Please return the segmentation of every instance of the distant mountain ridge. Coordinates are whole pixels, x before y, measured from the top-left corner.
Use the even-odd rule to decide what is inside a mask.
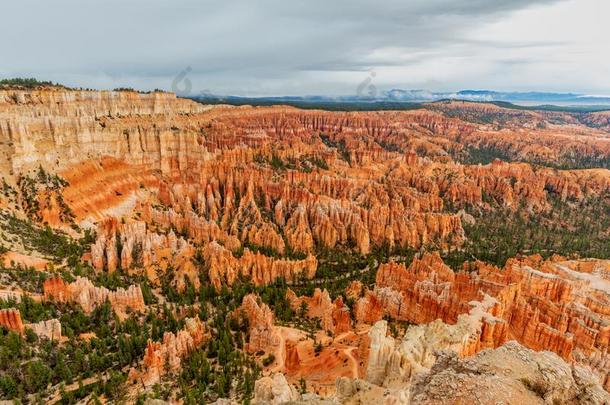
[[[463,90],[456,92],[431,92],[424,90],[409,90],[393,89],[384,93],[384,97],[392,101],[436,101],[444,99],[456,99],[474,101],[496,101],[521,102],[554,103],[553,102],[583,104],[583,103],[600,104],[610,104],[610,97],[588,95],[576,93],[533,92],[502,92],[490,90]]]
[[[193,98],[201,100],[208,100],[212,99],[225,101],[230,103],[249,100],[263,102],[287,103],[291,102],[304,103],[361,103],[365,102],[410,103],[432,102],[443,100],[459,100],[481,102],[507,102],[526,105],[545,104],[570,105],[578,106],[587,105],[610,105],[610,97],[574,93],[536,92],[505,92],[490,90],[463,90],[455,92],[436,92],[420,89],[412,90],[392,89],[375,96],[360,96],[356,95],[338,96],[322,96],[318,95],[298,96],[270,96],[256,97],[222,96],[210,94],[203,95]]]

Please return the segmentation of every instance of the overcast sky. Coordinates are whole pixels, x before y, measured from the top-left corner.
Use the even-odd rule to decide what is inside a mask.
[[[31,76],[75,86],[102,88],[126,87],[171,89],[174,79],[185,72],[193,94],[204,92],[228,95],[354,95],[360,83],[368,78],[381,90],[396,88],[441,91],[468,89],[566,91],[610,95],[610,0],[212,0],[3,0],[0,28],[0,77]],[[177,90],[188,90],[184,80],[177,83]]]

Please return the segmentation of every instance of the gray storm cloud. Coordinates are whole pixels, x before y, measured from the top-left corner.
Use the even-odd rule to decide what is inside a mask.
[[[105,88],[123,86],[170,89],[173,78],[188,67],[193,88],[221,94],[256,95],[303,94],[351,94],[372,69],[379,88],[427,88],[433,90],[454,90],[462,88],[495,88],[505,90],[539,90],[597,92],[610,92],[610,85],[604,77],[610,65],[605,39],[610,32],[599,16],[610,11],[608,4],[602,0],[497,0],[279,1],[112,0],[106,1],[66,0],[45,1],[9,0],[3,3],[4,20],[0,27],[0,74],[4,76],[34,76],[77,86]]]

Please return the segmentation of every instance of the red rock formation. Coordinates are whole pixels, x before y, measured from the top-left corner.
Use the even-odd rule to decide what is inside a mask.
[[[574,165],[574,158],[603,163],[610,155],[605,113],[581,114],[509,110],[494,105],[450,102],[433,104],[417,111],[351,112],[304,111],[286,107],[253,108],[209,107],[164,93],[96,92],[48,89],[32,91],[0,90],[0,155],[0,173],[15,180],[40,165],[63,176],[69,185],[38,196],[40,219],[54,226],[62,226],[62,197],[82,225],[98,224],[97,239],[91,250],[91,262],[98,271],[143,271],[154,283],[157,271],[174,267],[176,286],[181,290],[185,276],[197,287],[200,275],[191,258],[203,259],[214,288],[230,285],[241,275],[262,286],[282,277],[289,281],[314,277],[318,265],[314,254],[324,249],[353,249],[354,254],[367,254],[377,247],[454,247],[464,241],[463,214],[448,213],[445,204],[457,207],[472,205],[487,208],[487,196],[514,208],[525,205],[531,213],[550,208],[549,196],[579,201],[607,195],[610,190],[610,172],[604,169],[562,170],[498,161],[485,165],[463,165],[454,162],[473,148],[495,151],[519,161]],[[452,326],[465,325],[453,347],[461,355],[471,354],[511,337],[535,349],[549,348],[567,359],[589,364],[607,384],[609,334],[608,266],[582,262],[582,266],[557,257],[546,263],[538,258],[509,261],[503,270],[477,262],[454,274],[436,255],[426,255],[407,267],[393,263],[381,265],[373,292],[354,283],[346,296],[357,301],[354,309],[357,320],[371,324],[385,316],[431,326],[424,331],[445,330],[437,318]],[[113,292],[95,286],[84,278],[68,285],[55,277],[44,282],[45,299],[79,303],[87,312],[108,299],[118,313],[145,309],[141,291],[137,286]],[[307,302],[307,316],[320,318],[324,329],[338,335],[350,330],[350,314],[340,297],[332,303],[328,293],[317,290],[312,297],[289,297],[294,309]],[[277,347],[282,343],[269,308],[248,295],[241,308],[250,321],[250,351]],[[169,356],[172,366],[191,346],[178,335],[148,347],[146,361],[156,371]],[[300,353],[287,344],[286,367],[297,365]],[[472,302],[482,304],[472,322]],[[42,335],[54,328],[40,325]],[[307,254],[306,259],[294,260],[299,253]]]
[[[408,328],[401,342],[397,342],[391,337],[386,336],[387,330],[387,321],[379,321],[368,331],[371,339],[369,356],[367,368],[367,380],[377,384],[409,381],[415,375],[427,370],[434,364],[438,351],[451,351],[462,357],[470,356],[484,349],[496,348],[506,342],[508,335],[508,326],[505,321],[494,316],[489,313],[498,302],[490,296],[485,296],[482,300],[473,302],[470,311],[459,316],[455,324],[447,324],[440,320]]]
[[[0,326],[4,327],[10,331],[16,332],[21,334],[26,330],[23,323],[21,317],[19,310],[14,308],[9,308],[5,309],[0,309]]]
[[[384,310],[383,303],[379,300],[377,295],[373,292],[367,289],[364,296],[356,302],[355,311],[356,319],[361,322],[372,324],[382,319],[384,314]]]
[[[61,330],[61,323],[56,319],[44,320],[37,323],[24,324],[19,310],[14,308],[0,309],[0,326],[4,327],[10,331],[16,332],[22,335],[27,329],[31,329],[36,335],[52,340],[58,341],[62,339]]]
[[[70,185],[62,190],[63,198],[73,212],[77,219],[99,220],[103,219],[108,215],[118,215],[129,210],[133,207],[133,202],[142,188],[158,188],[159,179],[149,170],[145,167],[111,157],[104,156],[98,160],[88,159],[60,171],[60,174]]]
[[[358,280],[353,280],[348,286],[345,291],[345,294],[348,299],[356,300],[361,297],[361,295],[363,292],[363,286],[362,282]]]
[[[206,246],[203,252],[204,258],[209,269],[209,278],[216,289],[220,290],[222,284],[232,285],[240,274],[250,278],[255,285],[269,284],[278,278],[282,278],[288,281],[293,281],[302,276],[309,279],[314,277],[317,266],[317,259],[310,254],[305,260],[297,260],[275,259],[259,253],[252,253],[249,249],[245,249],[241,257],[237,258],[214,241]]]
[[[292,249],[310,252],[315,242],[328,247],[351,242],[364,254],[374,245],[385,243],[417,247],[430,241],[444,243],[461,238],[460,224],[453,216],[440,216],[443,197],[455,203],[480,203],[483,192],[514,205],[523,200],[534,207],[545,207],[547,190],[552,190],[564,198],[574,198],[608,189],[608,171],[570,171],[538,170],[522,164],[470,167],[451,164],[448,154],[469,147],[493,148],[514,156],[515,160],[561,162],[575,156],[603,159],[610,156],[606,133],[581,124],[589,120],[566,113],[520,112],[491,105],[435,104],[418,111],[386,112],[338,112],[306,111],[283,107],[257,108],[208,107],[164,93],[149,94],[73,91],[46,89],[33,91],[3,90],[0,96],[0,140],[7,153],[6,171],[19,172],[40,165],[62,170],[70,184],[63,194],[78,217],[102,218],[108,210],[129,206],[143,189],[159,190],[162,201],[169,197],[155,171],[183,186],[201,216],[213,221],[222,215],[222,228],[245,241],[283,251],[283,232]],[[283,174],[261,162],[275,157],[290,163]],[[311,158],[322,159],[329,168],[311,166]],[[586,116],[595,124],[603,114],[599,113]],[[543,128],[549,118],[554,122],[552,129]],[[276,214],[275,225],[267,217],[269,212]],[[418,158],[414,150],[426,155],[430,160]]]
[[[309,318],[320,318],[322,329],[336,335],[349,331],[351,324],[351,317],[349,309],[343,302],[342,298],[338,297],[333,303],[327,290],[322,291],[316,287],[312,297],[297,297],[293,291],[289,289],[287,291],[287,298],[293,311],[299,313],[302,308],[306,308],[305,316]]]
[[[287,373],[291,373],[295,372],[299,370],[301,361],[298,351],[297,342],[289,340],[285,344],[286,357],[285,359],[284,366]]]
[[[498,325],[482,323],[480,343],[465,351],[471,354],[483,348],[496,346],[497,338],[508,332],[508,336],[535,350],[552,350],[567,360],[573,360],[574,353],[578,353],[579,357],[600,356],[608,350],[610,322],[608,311],[610,284],[595,274],[574,270],[578,266],[559,257],[555,257],[545,263],[540,256],[509,260],[503,270],[478,262],[465,265],[469,272],[453,273],[436,254],[427,254],[421,259],[415,259],[409,267],[392,263],[381,265],[377,275],[377,287],[358,302],[356,309],[356,318],[363,322],[376,321],[382,317],[378,314],[374,317],[370,315],[373,302],[379,302],[384,314],[394,318],[422,324],[438,319],[450,324],[455,324],[461,315],[469,311],[472,302],[480,301],[487,295],[495,298],[495,304],[486,308],[489,313],[508,325],[498,330]],[[608,372],[597,369],[601,382],[605,381]],[[591,269],[591,264],[585,262],[584,269]]]
[[[239,310],[248,320],[249,330],[249,340],[246,349],[248,352],[253,353],[260,351],[271,351],[278,347],[280,343],[280,336],[274,325],[273,317],[273,313],[267,305],[263,303],[259,305],[257,301],[258,297],[252,294],[244,296],[242,304]]]
[[[141,289],[138,285],[133,285],[126,289],[120,288],[115,291],[111,291],[103,287],[96,287],[86,278],[78,277],[73,283],[67,284],[59,277],[54,277],[44,281],[44,300],[53,300],[59,302],[74,302],[81,306],[85,312],[90,312],[97,306],[102,304],[108,299],[113,309],[121,316],[125,316],[129,310],[137,311],[141,311],[145,310],[145,305]]]
[[[334,329],[332,332],[336,334],[345,333],[351,329],[351,316],[349,308],[344,304],[342,297],[337,297],[333,303],[332,314]]]
[[[162,342],[154,342],[149,340],[145,352],[143,360],[145,369],[144,373],[141,377],[142,382],[147,386],[153,385],[159,381],[160,377],[169,371],[175,371],[179,369],[181,363],[181,359],[203,344],[206,339],[206,333],[204,325],[198,318],[185,318],[185,327],[176,334],[169,332],[164,333]]]
[[[117,219],[110,217],[100,223],[97,230],[97,240],[91,247],[91,262],[95,269],[99,271],[106,270],[113,273],[118,267],[127,271],[143,269],[151,281],[156,281],[157,270],[166,271],[171,264],[174,273],[174,283],[180,292],[185,288],[184,280],[186,276],[198,290],[200,283],[197,270],[191,259],[195,252],[194,247],[182,237],[177,237],[172,229],[166,234],[151,232],[144,221],[132,221],[119,223]],[[118,249],[120,249],[120,258]]]

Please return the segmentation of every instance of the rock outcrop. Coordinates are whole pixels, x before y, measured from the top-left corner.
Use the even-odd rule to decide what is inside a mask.
[[[202,253],[209,270],[209,277],[214,287],[219,291],[223,283],[231,286],[239,275],[245,276],[252,280],[255,285],[263,285],[270,284],[279,278],[289,281],[296,281],[300,276],[309,279],[314,277],[317,267],[317,260],[312,254],[301,260],[276,259],[260,253],[254,253],[248,249],[244,250],[242,256],[237,258],[231,252],[215,242],[211,242],[206,247]]]
[[[186,355],[202,345],[206,339],[206,333],[204,324],[197,318],[185,318],[185,328],[176,333],[168,332],[164,334],[162,342],[158,342],[148,341],[143,360],[144,368],[142,375],[135,372],[132,373],[132,379],[139,379],[144,385],[149,386],[153,385],[159,381],[160,377],[169,371],[175,371],[180,368],[181,360]]]
[[[24,334],[27,329],[31,329],[37,336],[49,339],[49,340],[60,341],[62,337],[61,330],[61,323],[56,319],[45,320],[35,323],[24,323],[19,310],[15,308],[0,309],[0,326],[17,333]]]
[[[415,259],[409,267],[391,262],[379,267],[376,290],[367,292],[357,303],[356,316],[362,322],[377,321],[384,315],[418,324],[424,324],[438,319],[453,326],[458,325],[463,314],[469,313],[473,302],[481,302],[486,316],[493,317],[493,322],[483,322],[480,329],[480,343],[465,350],[466,355],[488,347],[495,347],[507,339],[515,339],[534,350],[551,350],[570,362],[577,356],[584,364],[591,365],[604,385],[608,379],[608,371],[604,368],[607,363],[608,338],[610,319],[606,309],[610,299],[608,279],[603,270],[609,265],[606,261],[592,261],[571,262],[557,256],[545,262],[538,256],[509,260],[503,270],[479,262],[466,264],[463,271],[455,273],[443,263],[437,254],[425,254],[422,259]],[[461,355],[461,350],[454,350]]]
[[[53,341],[60,341],[62,338],[62,330],[60,321],[57,319],[50,319],[31,324],[27,324],[26,327],[30,329],[40,337],[43,337]]]
[[[145,311],[145,306],[144,299],[140,287],[135,284],[126,289],[120,288],[115,291],[111,291],[103,287],[97,287],[89,280],[85,278],[79,277],[72,283],[67,284],[58,276],[45,280],[43,287],[44,289],[44,299],[59,302],[72,302],[81,306],[85,312],[89,313],[96,307],[108,301],[119,316],[126,316],[129,311]]]
[[[300,396],[293,387],[289,385],[284,375],[280,373],[277,373],[272,376],[263,377],[255,382],[253,403],[263,405],[274,405],[286,403],[300,399]]]
[[[96,242],[91,246],[91,262],[96,270],[114,272],[119,268],[129,272],[137,272],[142,271],[156,285],[159,272],[164,273],[171,268],[173,272],[173,282],[179,291],[183,291],[185,287],[185,277],[197,290],[200,285],[198,270],[192,260],[195,253],[195,249],[190,242],[179,236],[171,229],[166,233],[152,232],[144,221],[132,221],[121,223],[115,218],[111,217],[103,221],[98,225]]]
[[[337,297],[333,303],[330,298],[328,291],[316,288],[313,293],[312,297],[297,297],[295,293],[289,289],[287,291],[287,299],[291,307],[296,313],[300,313],[302,309],[306,309],[304,315],[309,318],[315,318],[320,319],[322,329],[333,334],[340,334],[349,331],[351,326],[351,317],[349,308],[343,302],[342,297]]]
[[[4,327],[10,331],[16,332],[21,334],[25,331],[25,327],[22,320],[21,315],[19,310],[14,308],[0,309],[0,326]]]
[[[567,363],[554,353],[547,351],[538,352],[527,349],[512,340],[496,350],[486,350],[470,358],[460,359],[453,353],[444,353],[439,355],[430,372],[419,376],[411,385],[410,404],[447,404],[470,403],[493,404],[501,402],[508,403],[547,404],[551,403],[572,404],[605,404],[610,402],[610,394],[604,390],[592,373],[584,368]]]
[[[513,340],[496,349],[487,349],[474,356],[461,359],[455,352],[441,351],[437,353],[436,360],[430,369],[405,383],[389,386],[380,386],[364,381],[345,378],[337,379],[337,395],[328,399],[348,404],[381,403],[379,404],[436,405],[474,403],[488,405],[502,403],[513,404],[590,404],[601,405],[610,402],[610,396],[586,368],[571,365],[553,353],[548,351],[538,352],[525,348]],[[305,402],[293,402],[300,404]]]
[[[451,351],[462,357],[469,356],[481,350],[488,348],[495,348],[507,341],[508,331],[508,326],[506,322],[493,316],[487,312],[497,304],[493,298],[486,296],[482,302],[473,302],[473,307],[468,314],[459,315],[456,324],[447,324],[439,320],[429,323],[409,327],[401,341],[397,342],[391,337],[386,336],[387,330],[386,321],[379,321],[371,328],[369,335],[371,339],[366,379],[378,385],[409,381],[413,376],[428,370],[436,361],[435,352],[439,350]]]
[[[263,303],[259,304],[257,295],[249,294],[243,298],[242,304],[238,310],[248,321],[249,333],[249,338],[246,350],[251,353],[255,353],[259,351],[273,351],[280,343],[280,336],[274,324],[273,313],[269,307]]]

